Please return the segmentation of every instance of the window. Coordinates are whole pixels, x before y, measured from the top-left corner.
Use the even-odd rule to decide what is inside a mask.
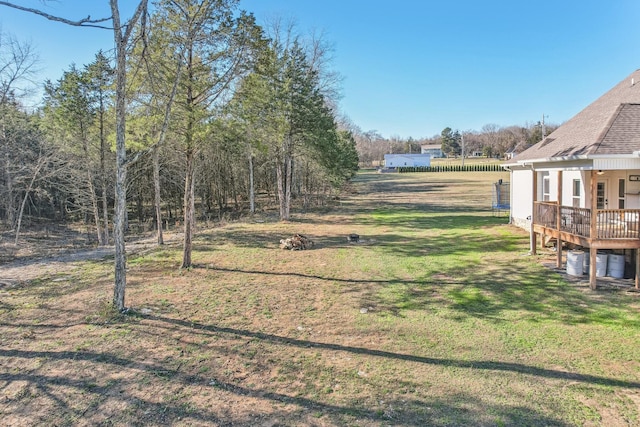
[[[598,181],[597,183],[596,196],[596,208],[599,209],[603,209],[607,208],[608,200],[606,197],[606,188],[607,186],[605,181]]]
[[[575,207],[580,207],[581,205],[581,181],[578,179],[574,179],[573,182],[572,206]]]
[[[618,209],[625,209],[625,179],[619,179],[618,192]]]
[[[548,175],[544,175],[546,176],[543,176],[542,187],[542,201],[550,201],[550,178]]]

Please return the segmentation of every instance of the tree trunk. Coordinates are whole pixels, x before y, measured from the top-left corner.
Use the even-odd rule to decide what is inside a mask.
[[[107,189],[106,178],[103,176],[101,180],[102,191],[101,202],[102,200],[103,220],[103,244],[108,246],[109,242],[109,219],[108,208]]]
[[[291,157],[285,154],[284,158],[280,161],[277,162],[276,172],[277,180],[277,185],[279,204],[280,220],[286,221],[290,219],[291,190],[292,174],[291,170],[292,166],[292,161]]]
[[[161,205],[160,168],[159,161],[159,147],[155,146],[153,150],[153,170],[154,192],[155,196],[154,201],[156,218],[157,228],[157,239],[158,245],[164,245],[163,234],[162,220]]]
[[[116,51],[116,171],[115,198],[114,236],[115,252],[115,280],[113,304],[118,311],[123,311],[125,307],[126,269],[125,229],[126,201],[126,181],[127,169],[125,140],[126,100],[126,40],[121,33],[117,0],[110,0],[113,16]]]
[[[25,192],[25,195],[20,206],[19,212],[17,218],[15,232],[15,236],[14,245],[18,244],[21,225],[24,209],[27,199],[29,196],[30,189]]]
[[[285,163],[284,159],[276,161],[276,171],[277,191],[279,208],[279,212],[280,220],[284,220],[288,219],[285,215],[285,187],[284,178],[286,174],[284,163]]]
[[[193,177],[194,179],[194,154],[192,149],[188,149],[186,159],[186,172],[184,198],[184,235],[183,260],[181,268],[189,268],[192,264],[192,236],[194,225],[194,216],[195,204],[194,199],[195,193],[194,191],[195,187]]]
[[[101,196],[103,219],[103,245],[109,245],[109,217],[108,210],[107,187],[105,156],[106,150],[106,141],[104,125],[104,110],[101,99],[100,104],[100,178],[102,195]]]
[[[47,162],[40,157],[37,164],[32,177],[28,186],[26,190],[25,189],[25,194],[20,207],[17,219],[16,229],[15,236],[15,245],[19,244],[18,243],[21,225],[23,215],[25,206],[30,193],[32,191],[34,184],[41,169],[44,165]]]
[[[143,191],[142,187],[138,187],[138,191],[136,197],[136,210],[138,223],[140,228],[142,229],[145,219],[143,201],[144,203]]]
[[[6,183],[7,195],[8,195],[5,199],[5,206],[7,219],[7,223],[13,231],[16,224],[16,213],[15,204],[16,196],[14,193],[13,182],[13,178],[9,171],[9,162],[10,161],[6,160],[4,169],[6,178]]]
[[[290,214],[292,191],[292,176],[293,178],[292,168],[293,164],[292,159],[289,155],[286,160],[287,160],[285,171],[286,172],[285,179],[285,219],[288,220],[290,219]]]
[[[101,230],[100,217],[98,205],[98,200],[93,183],[93,177],[89,169],[87,172],[87,183],[91,201],[93,215],[96,228],[96,232],[99,246],[103,246],[105,244],[103,240],[103,235]]]
[[[239,192],[237,186],[238,185],[236,181],[235,172],[231,166],[229,172],[232,195],[234,203],[234,208],[236,212],[239,212],[240,210],[238,195]]]
[[[253,158],[254,158],[253,154],[249,154],[248,158],[249,164],[249,192],[250,206],[250,210],[251,214],[255,214],[255,200],[254,177],[254,169]]]

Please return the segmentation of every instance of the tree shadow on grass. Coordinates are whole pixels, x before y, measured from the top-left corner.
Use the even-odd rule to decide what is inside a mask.
[[[542,368],[525,364],[484,360],[461,360],[421,356],[409,354],[405,354],[359,347],[297,339],[289,337],[237,328],[223,327],[184,320],[150,315],[145,317],[149,319],[178,327],[201,331],[201,333],[227,334],[245,337],[296,348],[315,348],[348,353],[372,356],[386,359],[408,361],[424,364],[465,369],[474,369],[509,372],[528,375],[535,377],[575,381],[588,384],[635,389],[640,389],[640,382],[628,381],[592,375]]]
[[[244,337],[295,348],[313,348],[371,356],[387,359],[407,361],[431,365],[468,369],[510,372],[544,378],[566,380],[588,384],[634,389],[640,389],[640,382],[622,380],[592,375],[542,368],[518,363],[502,362],[486,360],[463,360],[429,357],[358,347],[300,339],[244,329],[217,326],[191,321],[152,315],[146,315],[131,311],[136,322],[146,319],[166,325],[166,329],[176,331],[182,328],[193,334],[220,334]],[[167,368],[148,363],[138,363],[128,359],[106,353],[98,353],[87,351],[38,351],[7,349],[0,349],[0,357],[13,358],[40,358],[58,360],[67,359],[77,361],[89,361],[130,367],[134,364],[135,368],[153,372],[164,372]],[[37,324],[33,325],[14,325],[4,324],[4,326],[19,327],[60,328],[60,325]],[[5,380],[10,377],[17,379],[6,373],[0,373],[0,380]]]
[[[437,211],[445,214],[434,213],[432,210],[428,214],[415,208],[400,211],[396,209],[383,210],[379,209],[368,215],[359,216],[353,219],[354,224],[361,225],[398,228],[397,231],[404,231],[411,230],[416,231],[441,230],[476,230],[499,226],[504,226],[507,222],[504,218],[489,216],[482,214],[470,215],[462,212],[458,209],[453,209],[449,212],[443,211]]]
[[[388,227],[394,230],[394,233],[367,234],[361,236],[363,243],[373,243],[387,246],[389,250],[402,253],[408,256],[419,255],[427,248],[440,246],[446,250],[445,255],[452,252],[470,252],[489,248],[506,251],[515,250],[515,246],[507,236],[499,240],[489,234],[467,237],[460,230],[483,230],[504,226],[505,219],[480,215],[452,215],[432,216],[411,210],[404,213],[381,218],[371,215],[355,217],[349,221],[356,230],[358,226],[373,226]],[[326,247],[355,247],[347,240],[348,234],[336,235],[319,235],[305,232],[304,225],[318,223],[325,225],[330,221],[314,218],[305,218],[288,223],[287,231],[272,231],[266,232],[246,230],[216,231],[199,235],[193,247],[193,251],[212,252],[220,245],[227,244],[239,247],[272,249],[279,248],[279,241],[298,233],[305,235],[315,242],[314,249]],[[427,237],[404,235],[400,233],[420,233],[426,231],[433,231],[438,234]],[[451,234],[447,234],[446,230],[451,230]]]
[[[194,386],[201,390],[208,390],[207,394],[219,392],[225,395],[267,401],[290,408],[265,414],[253,412],[232,414],[196,406],[185,397],[159,403],[156,399],[144,398],[134,390],[140,387],[139,381],[120,379],[106,382],[106,385],[98,385],[91,380],[75,378],[73,374],[65,375],[40,374],[32,372],[0,373],[0,381],[7,385],[18,382],[35,387],[54,404],[47,421],[54,423],[67,418],[104,422],[108,420],[127,424],[204,422],[219,425],[255,425],[256,419],[269,419],[287,423],[314,425],[314,419],[324,422],[351,423],[359,421],[406,426],[421,425],[484,425],[498,423],[521,425],[567,426],[565,422],[523,406],[489,406],[482,404],[472,395],[461,392],[446,399],[419,400],[408,398],[401,401],[392,399],[375,408],[369,408],[362,405],[338,405],[302,396],[294,396],[272,391],[238,384],[199,374],[187,374],[174,367],[170,368],[162,364],[142,362],[108,353],[81,351],[66,352],[10,350],[0,349],[0,357],[15,359],[36,359],[50,361],[67,361],[72,364],[89,363],[95,366],[111,367],[114,373],[130,370],[155,378],[170,386],[183,388]],[[292,346],[303,344],[305,348],[323,345],[244,331],[195,325],[210,333],[227,333],[270,340],[275,339],[285,345]],[[351,347],[331,346],[331,350],[348,351],[385,357],[405,357],[391,353],[375,352]],[[90,397],[90,405],[79,408],[71,397],[78,392]],[[3,403],[5,416],[12,415],[11,404],[20,404],[18,400],[6,397]],[[193,324],[169,319],[154,318],[177,326],[193,328]],[[609,380],[596,378],[586,378],[600,384],[619,386]],[[113,414],[113,405],[127,410]],[[26,413],[23,421],[30,422]],[[468,367],[486,369],[481,366]],[[441,364],[448,361],[436,360]],[[418,359],[423,364],[426,360]]]
[[[295,271],[276,272],[259,269],[226,268],[209,265],[196,267],[223,273],[235,273],[259,276],[294,277],[298,279],[343,284],[341,292],[354,294],[360,307],[375,307],[376,311],[399,316],[406,310],[424,310],[431,306],[446,307],[461,317],[477,317],[499,322],[504,321],[506,313],[520,311],[522,318],[537,321],[548,319],[567,324],[593,323],[626,324],[633,327],[640,327],[640,319],[634,320],[622,315],[628,301],[613,294],[604,295],[585,292],[566,282],[558,275],[538,265],[536,261],[526,257],[513,257],[513,253],[523,248],[519,236],[507,236],[500,240],[482,233],[466,236],[453,244],[444,232],[428,240],[412,239],[396,234],[387,234],[373,237],[376,242],[374,250],[391,253],[400,259],[414,259],[419,263],[426,259],[428,267],[416,270],[414,279],[376,276],[361,278],[332,275],[311,274]],[[325,239],[324,247],[329,248],[351,247],[343,238],[337,238],[333,241]],[[491,264],[484,262],[478,254],[493,253]],[[619,314],[609,311],[607,319],[603,319],[602,310],[619,307]],[[358,256],[367,257],[367,246],[358,245],[352,248],[366,251]],[[446,261],[455,256],[455,264]],[[444,264],[438,264],[442,258]]]
[[[521,311],[524,318],[537,321],[548,319],[571,325],[591,323],[624,325],[640,329],[640,317],[624,314],[629,308],[630,299],[622,293],[598,291],[594,292],[588,290],[585,284],[581,290],[577,285],[563,280],[562,276],[541,266],[536,259],[524,256],[513,257],[513,253],[523,249],[519,238],[506,236],[499,240],[483,234],[465,236],[452,243],[445,232],[424,241],[415,241],[400,235],[391,234],[379,236],[380,250],[392,253],[401,259],[415,259],[418,263],[424,257],[425,269],[415,272],[415,280],[387,280],[380,288],[367,290],[361,306],[376,306],[397,314],[404,310],[423,310],[434,304],[444,305],[462,317],[475,317],[503,321],[505,312]],[[491,262],[484,261],[482,254],[491,254]],[[392,288],[393,292],[381,292],[385,288]]]

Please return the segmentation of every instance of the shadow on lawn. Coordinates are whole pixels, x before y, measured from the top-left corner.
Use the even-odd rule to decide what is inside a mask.
[[[0,349],[0,357],[21,359],[64,360],[75,363],[85,362],[116,367],[117,371],[131,370],[143,373],[181,387],[194,386],[221,390],[225,393],[297,406],[295,412],[269,413],[268,417],[282,421],[293,416],[304,419],[309,410],[335,421],[362,420],[392,422],[396,425],[466,425],[506,424],[511,425],[545,425],[566,426],[565,422],[536,412],[529,407],[488,406],[469,394],[462,393],[444,400],[423,401],[408,399],[386,402],[387,411],[359,406],[342,406],[300,396],[294,396],[232,383],[207,376],[180,372],[180,366],[171,368],[160,364],[134,360],[112,354],[87,351],[33,351]],[[54,402],[57,410],[81,417],[95,417],[115,402],[129,407],[127,413],[131,418],[144,422],[200,421],[221,423],[221,425],[251,425],[256,414],[247,414],[243,418],[229,419],[211,410],[195,407],[187,401],[164,403],[141,398],[139,394],[134,395],[125,390],[136,387],[138,383],[133,380],[110,381],[103,387],[85,379],[74,379],[72,375],[46,375],[19,372],[15,373],[0,373],[0,382],[25,382],[32,385]],[[300,349],[314,348],[424,364],[474,370],[500,371],[609,387],[640,389],[640,383],[542,368],[521,364],[490,361],[468,361],[427,357],[297,339],[242,329],[222,327],[157,316],[144,316],[158,327],[173,330],[186,330],[192,334],[222,334],[247,338]],[[96,401],[79,413],[69,405],[68,397],[74,393],[61,393],[61,388],[69,388],[93,395]]]
[[[636,389],[640,389],[640,382],[627,381],[550,369],[541,368],[524,364],[492,361],[484,361],[460,360],[419,356],[350,346],[297,339],[288,337],[236,328],[222,327],[195,322],[151,315],[144,318],[186,328],[221,334],[229,334],[246,337],[297,348],[316,348],[334,351],[373,356],[382,358],[400,360],[432,365],[470,369],[475,369],[510,372],[545,378],[567,380],[589,384]]]
[[[621,293],[588,290],[588,284],[567,283],[560,275],[541,266],[536,259],[526,256],[513,257],[512,253],[522,248],[515,236],[506,236],[499,240],[485,235],[466,236],[452,244],[444,233],[423,243],[408,241],[403,236],[389,235],[380,238],[392,252],[404,259],[416,259],[425,258],[425,269],[414,272],[415,280],[389,280],[383,285],[393,291],[380,293],[381,289],[370,289],[366,291],[362,306],[372,305],[396,314],[403,310],[423,310],[435,304],[447,306],[461,317],[473,316],[503,322],[505,313],[520,311],[523,319],[533,321],[552,320],[567,324],[597,323],[640,328],[640,318],[629,313],[629,298]],[[448,260],[455,258],[455,263],[438,264],[440,259]],[[483,260],[483,254],[492,256],[490,262]]]
[[[640,319],[629,318],[625,313],[628,302],[622,295],[583,292],[573,284],[568,284],[558,275],[538,265],[537,260],[524,256],[513,257],[513,253],[524,252],[523,236],[509,233],[497,237],[491,233],[472,231],[478,228],[500,227],[493,222],[493,218],[466,216],[458,220],[470,231],[463,235],[457,234],[453,243],[446,226],[428,238],[411,238],[405,235],[393,233],[365,237],[376,241],[373,246],[348,244],[344,237],[324,238],[317,248],[344,248],[354,250],[353,256],[369,257],[369,250],[387,252],[404,261],[413,262],[413,278],[391,276],[384,270],[386,276],[344,277],[333,275],[309,274],[296,271],[273,272],[260,269],[225,268],[208,265],[199,268],[226,273],[290,277],[306,280],[345,284],[341,291],[355,294],[361,307],[375,307],[377,312],[401,315],[403,310],[424,310],[435,305],[448,308],[459,317],[478,317],[500,322],[505,320],[505,313],[522,312],[521,318],[533,321],[552,320],[567,324],[594,323],[615,324],[640,327]],[[251,234],[239,237],[239,244],[249,244],[257,238]],[[491,256],[490,261],[484,260],[483,256]],[[273,236],[263,240],[265,245]]]
[[[269,401],[279,404],[294,405],[297,409],[266,414],[252,413],[232,417],[223,410],[219,413],[196,406],[185,398],[169,402],[159,402],[157,398],[143,398],[140,393],[131,393],[125,390],[140,388],[137,380],[114,380],[101,387],[91,380],[74,378],[70,375],[43,375],[32,372],[0,373],[0,380],[7,385],[14,382],[25,383],[35,388],[54,403],[55,411],[49,421],[55,422],[68,417],[101,421],[105,416],[112,421],[136,422],[141,424],[159,422],[166,423],[195,421],[228,425],[255,425],[257,419],[270,419],[285,423],[292,418],[294,422],[322,418],[340,422],[362,420],[410,426],[415,425],[481,425],[494,424],[523,425],[568,426],[560,420],[536,412],[530,408],[502,406],[487,407],[471,395],[462,392],[445,400],[435,399],[426,402],[409,398],[398,401],[385,401],[386,410],[332,404],[300,396],[295,396],[244,386],[198,374],[181,373],[180,368],[168,368],[162,364],[141,362],[112,354],[86,351],[29,351],[0,349],[0,358],[37,359],[51,361],[85,362],[112,367],[118,372],[129,370],[148,375],[172,386],[181,388],[193,386],[203,389],[219,390],[223,393]],[[635,384],[595,377],[585,377],[553,371],[545,371],[519,365],[511,366],[481,362],[471,365],[466,362],[432,359],[303,341],[233,329],[198,325],[194,326],[213,333],[228,333],[277,342],[290,346],[315,347],[428,363],[477,369],[498,369],[576,381],[583,381],[617,387],[639,387]],[[87,407],[76,409],[70,396],[77,392],[92,396]],[[153,318],[192,330],[194,324],[173,319]],[[119,420],[124,413],[112,413],[114,404],[121,408],[126,406],[125,419]],[[14,399],[4,398],[3,405],[11,404]],[[12,414],[4,408],[4,415]]]

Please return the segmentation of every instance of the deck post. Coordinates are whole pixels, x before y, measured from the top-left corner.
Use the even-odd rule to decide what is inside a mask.
[[[563,173],[561,169],[557,173],[557,208],[556,223],[556,227],[558,231],[558,235],[556,247],[557,256],[556,263],[557,268],[562,268],[563,242],[561,237],[562,223],[562,185]]]
[[[595,170],[591,170],[590,178],[591,210],[590,232],[589,241],[593,242],[598,239],[597,222],[597,176]],[[589,281],[591,290],[595,290],[597,286],[596,267],[596,262],[597,250],[591,243],[590,256],[590,276]]]

